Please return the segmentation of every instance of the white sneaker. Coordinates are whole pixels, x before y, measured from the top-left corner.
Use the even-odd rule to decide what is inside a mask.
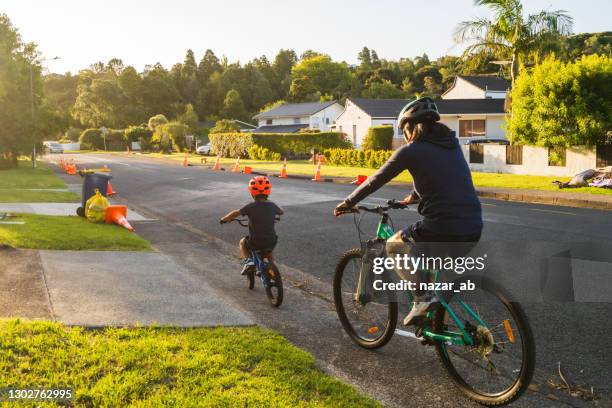
[[[244,265],[242,271],[241,270],[241,275],[244,275],[253,268],[256,266],[251,258],[247,258],[249,259],[244,260],[243,265]]]
[[[407,316],[405,317],[403,322],[406,327],[414,323],[415,318],[425,316],[430,309],[437,303],[437,298],[433,297],[425,301],[417,301],[413,302],[412,308]]]

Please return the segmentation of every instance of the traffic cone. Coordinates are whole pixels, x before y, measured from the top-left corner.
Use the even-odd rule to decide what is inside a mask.
[[[321,180],[321,163],[320,160],[317,166],[314,178],[313,177],[312,181],[320,182]]]
[[[241,159],[237,158],[236,162],[232,170],[232,172],[237,173],[241,172],[240,171],[240,160]]]
[[[252,174],[252,168],[248,166],[245,166],[244,169],[244,174]]]
[[[75,164],[73,164],[68,166],[67,174],[70,175],[76,175],[77,173],[77,168]]]
[[[134,228],[130,225],[126,218],[127,214],[127,206],[123,205],[111,205],[106,208],[105,213],[105,223],[109,224],[114,223],[127,229],[131,232],[134,232]]]
[[[187,152],[184,157],[183,164],[184,167],[188,167],[189,165]]]
[[[365,175],[358,175],[356,179],[351,182],[351,184],[360,185],[367,179],[367,176]]]
[[[65,170],[64,165],[65,165],[64,162],[63,157],[60,157],[59,164],[60,169]]]
[[[212,170],[219,171],[221,170],[220,159],[218,156],[217,159],[212,169]]]
[[[117,192],[113,190],[112,185],[110,181],[108,181],[107,190],[107,196],[109,196],[109,197],[117,194]]]
[[[287,168],[286,170],[287,164],[286,158],[284,158],[280,175],[279,174],[279,178],[288,178],[287,173]]]
[[[100,170],[100,171],[105,172],[109,172],[111,171],[110,168],[107,167],[107,165],[103,165],[103,166]]]

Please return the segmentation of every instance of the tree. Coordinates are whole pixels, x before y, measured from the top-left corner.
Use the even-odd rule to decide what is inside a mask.
[[[89,84],[86,82],[81,82],[77,89],[77,98],[72,110],[72,116],[84,126],[97,127],[105,126],[119,128],[128,124],[126,118],[124,107],[127,105],[127,101],[121,89],[115,80],[103,79],[95,79]]]
[[[186,146],[186,137],[188,133],[188,127],[180,122],[169,122],[158,126],[157,126],[151,139],[151,144],[161,151],[167,152],[171,150],[178,151],[184,150]]]
[[[351,75],[347,65],[343,63],[334,62],[328,55],[319,55],[311,58],[304,59],[292,68],[292,80],[289,93],[291,98],[295,101],[319,100],[320,96],[326,94],[332,95],[336,99],[342,98],[350,88]]]
[[[0,154],[6,158],[11,158],[3,164],[9,166],[17,166],[17,157],[21,154],[26,154],[30,152],[35,144],[39,144],[50,131],[50,122],[54,120],[53,114],[44,103],[41,75],[41,66],[37,59],[39,55],[35,45],[23,43],[18,31],[5,14],[0,14]],[[52,131],[57,132],[58,128],[54,125]]]
[[[198,130],[199,126],[199,120],[197,115],[192,104],[188,104],[184,106],[186,111],[177,117],[178,122],[182,123],[188,126],[189,130],[194,133]]]
[[[148,128],[153,132],[161,125],[168,123],[168,119],[162,114],[158,114],[156,115],[151,117],[148,121]]]
[[[234,88],[228,91],[224,100],[224,106],[221,112],[221,114],[224,118],[244,120],[248,119],[248,114],[244,106],[244,104],[240,95]]]
[[[520,62],[544,43],[555,37],[570,35],[574,20],[563,10],[549,11],[543,11],[525,16],[523,12],[523,6],[520,0],[474,0],[475,6],[485,6],[493,12],[493,21],[483,17],[472,21],[465,21],[459,24],[455,33],[455,40],[460,43],[470,43],[464,52],[464,56],[475,54],[487,54],[511,59],[511,76],[513,85],[518,75]]]
[[[390,81],[388,80],[383,80],[383,82],[376,82],[370,85],[368,89],[363,92],[363,96],[367,98],[382,99],[387,99],[402,98],[405,94]]]
[[[240,128],[234,121],[227,119],[223,119],[216,122],[215,126],[210,130],[209,134],[222,133],[232,133],[239,132]]]
[[[612,56],[583,56],[579,61],[566,63],[552,57],[548,58],[529,73],[523,69],[520,74],[512,91],[513,107],[512,116],[507,120],[508,126],[513,142],[546,146],[593,145],[611,143],[606,133],[612,128],[612,102],[610,98],[612,91]]]

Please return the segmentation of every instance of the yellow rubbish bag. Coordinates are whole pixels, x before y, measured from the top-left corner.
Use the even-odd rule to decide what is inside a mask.
[[[109,204],[108,200],[96,188],[95,193],[92,197],[87,200],[85,207],[85,213],[86,217],[90,222],[99,223],[104,222],[105,216],[105,211]]]

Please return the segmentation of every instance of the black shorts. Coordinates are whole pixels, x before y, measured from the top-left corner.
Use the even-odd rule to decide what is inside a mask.
[[[401,237],[404,242],[414,242],[419,252],[431,256],[440,256],[447,255],[456,257],[466,255],[479,242],[481,235],[480,233],[473,234],[457,235],[442,234],[431,231],[425,228],[421,221],[417,221],[408,228],[401,230]]]
[[[262,241],[252,241],[248,235],[244,237],[248,249],[252,251],[255,250],[267,252],[273,251],[277,243],[277,236],[274,239]]]

